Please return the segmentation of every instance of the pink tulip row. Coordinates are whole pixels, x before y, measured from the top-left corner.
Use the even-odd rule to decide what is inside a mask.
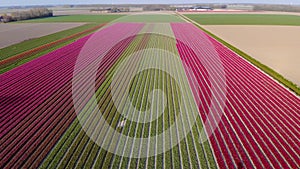
[[[300,99],[264,73],[208,35],[191,24],[185,23],[173,23],[172,26],[177,42],[177,47],[181,58],[188,68],[195,74],[196,80],[196,84],[189,79],[194,96],[197,100],[201,118],[205,121],[207,119],[212,97],[216,97],[210,92],[212,79],[217,86],[222,85],[221,70],[216,60],[220,59],[225,72],[226,82],[226,105],[224,109],[224,113],[216,130],[212,131],[213,135],[209,139],[212,148],[218,165],[221,169],[225,167],[230,168],[244,166],[248,168],[296,168],[300,166],[300,140],[299,126],[300,116]],[[219,114],[214,114],[215,119],[210,121],[210,126],[216,125],[214,120],[218,117]],[[209,51],[213,48],[218,55],[212,55]],[[209,127],[206,130],[208,134],[213,128]]]
[[[103,58],[98,68],[97,81],[104,82],[98,78],[104,78],[108,70],[118,59],[120,55],[127,47],[133,39],[135,34],[142,28],[143,24],[126,24],[118,23],[95,33],[91,36],[85,37],[73,43],[32,61],[4,74],[0,75],[1,108],[0,113],[0,141],[1,145],[0,150],[0,168],[5,167],[11,168],[25,166],[29,168],[30,165],[37,166],[49,152],[73,121],[76,117],[72,99],[72,79],[77,58],[83,48],[93,46],[86,43],[94,44],[93,49],[85,49],[90,53],[85,53],[86,55],[77,66],[83,71],[78,73],[89,76],[89,65],[102,54],[109,51]],[[116,42],[125,37],[130,37],[120,43]]]

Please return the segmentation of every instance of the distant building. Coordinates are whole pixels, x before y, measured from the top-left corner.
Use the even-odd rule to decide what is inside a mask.
[[[189,6],[191,5],[179,6],[180,5],[176,6],[176,10],[179,11],[209,11],[214,10],[210,7],[202,6]]]
[[[205,7],[199,6],[201,7],[194,7],[193,10],[198,11],[209,11],[213,10],[213,9],[209,7]]]
[[[253,5],[249,5],[235,4],[229,4],[228,6],[227,4],[227,9],[232,10],[247,10],[251,11],[255,8],[254,7]]]

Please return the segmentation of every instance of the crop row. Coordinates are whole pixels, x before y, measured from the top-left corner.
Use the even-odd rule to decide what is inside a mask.
[[[81,49],[91,36],[87,36],[74,43],[55,51],[6,73],[0,76],[4,79],[1,83],[1,98],[2,100],[0,116],[1,120],[1,146],[0,154],[1,158],[0,166],[9,168],[14,167],[27,166],[25,167],[33,166],[37,167],[57,142],[76,117],[73,106],[72,99],[72,79],[74,66],[78,55]],[[111,42],[110,38],[114,38],[117,42],[121,37],[132,34],[139,30],[140,24],[131,24],[124,26],[116,24],[108,28],[104,29],[92,35],[97,38],[104,43],[101,47],[109,49],[110,47],[108,42]],[[109,67],[113,65],[117,58],[104,57],[103,65],[100,65],[100,71],[105,74]],[[126,49],[126,44],[130,43],[131,39],[127,39],[122,46],[116,45],[116,51]],[[115,34],[116,30],[119,34]]]
[[[0,76],[1,107],[0,114],[0,168],[28,168],[32,167],[51,168],[57,167],[64,168],[106,168],[110,167],[135,168],[216,168],[215,159],[219,168],[238,168],[244,166],[248,168],[297,168],[300,164],[299,132],[300,128],[297,122],[300,120],[300,99],[243,59],[191,24],[185,23],[160,24],[117,23],[82,39],[21,66]],[[146,146],[115,137],[116,133],[138,138],[153,136],[166,131],[171,125],[175,125],[176,133]],[[130,83],[129,98],[124,91],[126,82],[133,72],[150,64],[165,67],[174,73],[175,77],[159,69],[148,69],[136,74]],[[144,119],[144,124],[131,121],[119,112],[114,104],[112,87],[116,89],[116,97],[121,103],[122,112],[133,113],[139,120]],[[157,153],[161,149],[165,149],[176,140],[180,142],[168,151],[151,157],[143,158],[133,158],[125,157],[125,153]],[[121,64],[135,52],[142,53],[126,64],[121,76],[116,79],[116,83],[112,83],[114,75]],[[103,116],[114,130],[113,134],[100,124],[100,128],[95,128],[99,123],[99,116],[92,113],[99,107]],[[88,82],[95,75],[95,94],[98,106],[93,106],[90,93],[86,89]],[[157,119],[146,123],[142,113],[138,113],[136,109],[141,111],[148,110],[154,104],[154,109],[149,113]],[[149,100],[151,93],[155,88],[164,92],[166,97]],[[96,134],[97,144],[86,134],[81,125],[85,126]],[[78,89],[73,95],[82,100],[72,100],[72,79],[77,81]],[[116,155],[103,149],[104,144],[118,152],[123,152],[123,155]],[[188,124],[185,118],[178,118],[179,113],[184,117],[197,119],[195,124]],[[171,52],[183,62],[178,62],[163,51]],[[94,64],[101,60],[97,73],[93,74]],[[124,105],[125,101],[131,101],[135,109]],[[74,104],[83,111],[75,113]],[[166,106],[162,115],[158,114],[164,104]],[[187,134],[183,127],[188,127],[192,130]],[[222,108],[222,98],[226,95],[226,101]],[[207,136],[200,134],[204,126]],[[200,116],[193,116],[193,111],[198,111]],[[127,121],[123,127],[117,127],[123,121]],[[209,142],[199,142],[209,136]],[[187,135],[183,139],[179,140],[181,134]],[[143,54],[150,55],[154,57],[144,57]],[[221,88],[225,84],[225,94]],[[148,48],[154,51],[147,53]],[[78,61],[77,55],[82,57]],[[76,115],[82,120],[80,123]]]
[[[76,145],[78,145],[80,141],[84,147],[94,147],[91,149],[96,150],[100,148],[92,141],[89,141],[88,136],[84,135],[84,131],[81,129],[80,124],[77,123],[73,125],[77,125],[76,130],[72,136],[73,137],[68,137],[67,135],[63,136],[69,139],[66,142],[62,143],[63,149],[67,148],[68,150],[67,154],[64,153],[64,151],[58,151],[60,152],[53,151],[42,166],[48,166],[50,167],[54,165],[66,166],[71,164],[67,164],[71,161],[69,159],[74,157],[83,156],[84,160],[79,159],[79,164],[76,165],[81,165],[81,163],[84,163],[86,159],[84,157],[88,156],[87,159],[86,166],[90,166],[93,164],[95,156],[97,155],[97,151],[93,151],[92,153],[89,153],[89,150],[83,151],[79,151]],[[104,116],[107,118],[111,118],[110,115],[114,113],[112,112],[111,107],[111,98],[108,91],[109,91],[109,87],[108,83],[103,83],[97,91],[96,93],[97,97],[101,98],[99,102],[100,106],[100,109],[104,111],[105,112]],[[105,156],[106,152],[102,151],[101,150],[101,156],[95,159],[96,160],[95,165],[102,165],[103,161],[104,160],[102,160]],[[61,160],[60,163],[54,162],[50,159],[52,158]],[[106,75],[106,79],[110,76],[108,75],[110,74]],[[90,119],[87,123],[92,123]],[[81,142],[82,138],[86,142]],[[102,97],[98,97],[99,93]],[[87,108],[90,104],[86,104]],[[74,156],[72,152],[76,152]],[[103,110],[108,109],[108,112]],[[107,119],[110,123],[112,122],[111,121]],[[61,141],[57,144],[60,145]],[[73,144],[70,147],[69,144]],[[79,133],[81,134],[76,134]]]
[[[200,115],[203,120],[208,120],[210,127],[206,128],[207,133],[214,132],[210,139],[210,143],[213,149],[215,157],[219,167],[224,168],[240,167],[244,166],[248,168],[256,167],[261,168],[295,168],[299,167],[300,156],[299,139],[299,126],[297,123],[300,117],[299,107],[300,99],[266,75],[236,54],[191,24],[182,24],[174,23],[172,26],[175,36],[179,40],[177,45],[182,60],[190,67],[197,78],[197,83],[190,82],[195,98],[201,102],[199,107]],[[226,104],[223,115],[217,113],[213,115],[213,119],[207,119],[212,97],[219,98],[225,94],[221,92],[213,93],[211,84],[216,84],[215,88],[220,91],[220,86],[226,82]],[[222,118],[215,131],[210,131],[218,118]],[[221,81],[222,69],[225,73],[226,81]],[[220,58],[223,68],[216,62]],[[212,48],[218,54],[213,56]],[[213,72],[209,74],[206,72]]]
[[[150,48],[150,49],[157,48],[169,51],[176,52],[175,39],[148,33],[157,28],[171,30],[167,23],[165,28],[162,25],[150,24],[144,27],[141,32],[146,34],[137,35],[131,44],[121,55],[116,63],[108,72],[104,81],[95,92],[98,99],[98,105],[108,123],[120,133],[133,137],[143,137],[154,136],[166,130],[173,123],[175,123],[176,114],[179,110],[178,89],[177,85],[183,85],[185,90],[181,91],[185,95],[183,113],[187,113],[193,110],[193,100],[192,93],[188,94],[189,86],[183,69],[180,63],[179,64],[160,53],[160,59],[145,59],[141,56],[134,59],[134,61],[127,63],[126,68],[123,73],[125,75],[117,79],[116,87],[119,92],[117,98],[123,99],[124,95],[122,91],[124,81],[128,80],[130,74],[140,67],[145,66],[151,63],[158,65],[167,65],[171,70],[175,71],[181,81],[176,82],[168,75],[164,72],[156,69],[152,69],[142,72],[135,76],[131,83],[131,89],[129,93],[129,98],[138,110],[145,110],[155,102],[158,107],[152,113],[157,119],[149,123],[138,123],[132,122],[120,115],[113,103],[110,89],[113,75],[118,65],[124,61],[129,56],[135,52]],[[208,143],[200,144],[198,142],[199,129],[201,129],[201,122],[199,116],[196,124],[192,129],[191,133],[187,133],[187,137],[169,151],[152,157],[138,159],[115,155],[107,151],[100,147],[91,140],[85,134],[77,120],[73,123],[45,160],[41,167],[43,168],[62,167],[88,167],[103,168],[112,167],[135,168],[133,167],[146,168],[144,167],[155,168],[169,167],[177,168],[182,167],[186,168],[209,167],[215,167],[214,161]],[[161,147],[169,144],[157,139],[153,149],[139,145],[139,143],[131,143],[128,141],[118,140],[111,142],[109,146],[124,153],[157,151]],[[91,129],[98,121],[92,113],[94,108],[88,100],[83,109],[84,113],[83,118]],[[166,100],[161,98],[151,101],[147,100],[150,93],[153,89],[160,89],[167,94]],[[113,133],[107,133],[106,128],[101,128],[100,135],[97,139],[102,139],[102,143],[107,143],[107,140],[111,140]],[[157,112],[164,102],[167,106],[163,115],[158,116]],[[136,113],[136,112],[123,105],[123,112]],[[117,127],[118,123],[126,119],[126,125],[122,128]],[[178,138],[176,135],[169,138]],[[180,133],[181,128],[176,128]],[[176,123],[184,123],[180,121]]]

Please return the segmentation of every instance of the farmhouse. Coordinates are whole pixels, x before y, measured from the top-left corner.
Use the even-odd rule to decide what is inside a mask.
[[[199,11],[209,11],[213,10],[213,9],[209,7],[205,7],[199,6],[201,7],[196,7],[192,8],[192,10]]]

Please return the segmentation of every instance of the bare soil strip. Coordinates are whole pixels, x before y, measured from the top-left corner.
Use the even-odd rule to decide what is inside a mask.
[[[0,38],[1,36],[0,44],[0,48],[2,48],[27,40],[44,36],[72,28],[77,27],[84,24],[85,23],[54,23],[56,24],[50,23],[24,23],[20,24],[0,24]]]

